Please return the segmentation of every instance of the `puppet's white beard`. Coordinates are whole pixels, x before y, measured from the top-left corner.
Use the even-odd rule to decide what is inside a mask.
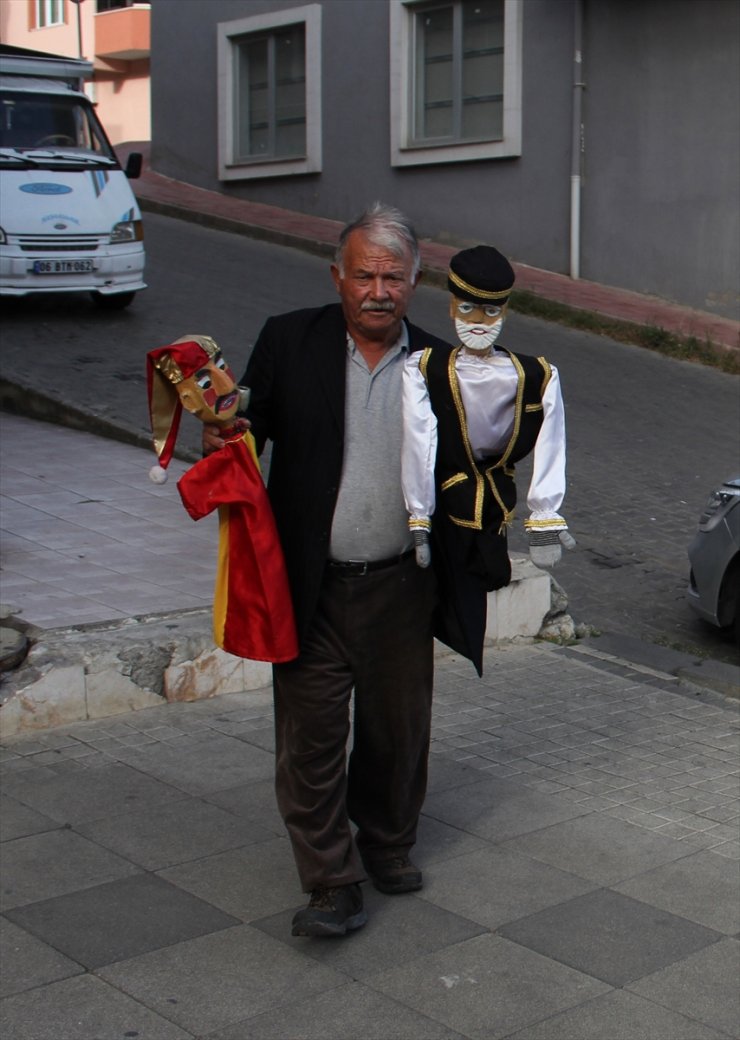
[[[465,322],[459,319],[455,319],[455,328],[460,341],[466,348],[477,351],[486,351],[494,344],[500,333],[504,322],[504,318],[498,318],[492,325],[484,325]]]

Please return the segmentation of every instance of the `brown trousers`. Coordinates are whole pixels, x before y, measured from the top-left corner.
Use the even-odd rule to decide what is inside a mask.
[[[412,847],[426,790],[433,680],[432,614],[436,587],[431,569],[421,570],[412,556],[398,564],[362,575],[349,575],[327,568],[316,617],[297,661],[274,666],[277,801],[291,840],[303,890],[358,882],[366,878],[362,862],[406,853]],[[347,761],[351,700],[354,688],[353,747]],[[350,820],[358,827],[355,841]]]

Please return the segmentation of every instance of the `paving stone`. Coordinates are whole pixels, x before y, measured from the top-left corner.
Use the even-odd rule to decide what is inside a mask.
[[[740,929],[740,871],[737,864],[705,852],[699,852],[635,877],[615,887],[617,891],[731,936]]]
[[[120,990],[199,1037],[260,1014],[345,985],[351,980],[345,972],[333,970],[306,957],[248,925],[238,927],[185,942],[100,969],[98,975]]]
[[[161,871],[159,876],[243,921],[251,921],[283,910],[302,898],[300,887],[290,846],[286,837],[273,837],[268,841],[210,856]]]
[[[689,854],[689,850],[673,839],[646,830],[605,814],[594,813],[577,819],[554,824],[535,833],[517,837],[507,843],[507,847],[526,854],[558,868],[604,885],[612,885]]]
[[[89,974],[62,981],[5,999],[0,1004],[0,1017],[5,1037],[11,1040],[94,1040],[121,1040],[125,1037],[134,1037],[138,1040],[192,1040],[192,1034],[183,1030],[101,980]]]
[[[607,992],[608,988],[605,984],[494,935],[485,934],[409,962],[366,979],[366,984],[473,1040],[499,1040],[532,1023]]]
[[[0,975],[0,997],[22,992],[82,973],[83,967],[6,919],[0,916],[0,964],[2,968]]]
[[[251,781],[272,778],[274,771],[274,756],[237,739],[216,734],[187,749],[158,743],[141,748],[124,748],[116,757],[134,768],[190,794],[203,795]]]
[[[451,912],[458,914],[494,930],[506,923],[592,890],[594,884],[541,863],[526,856],[498,847],[492,847],[437,864],[428,876],[420,897]]]
[[[354,978],[363,979],[394,964],[401,965],[425,953],[459,943],[482,932],[482,926],[462,916],[451,913],[414,896],[389,899],[367,885],[363,888],[364,901],[369,917],[368,924],[351,937],[351,942],[334,943],[318,940],[309,941],[291,936],[291,920],[296,911],[306,905],[307,897],[280,914],[254,921],[253,926],[305,955],[339,971],[345,971]]]
[[[138,875],[10,911],[6,914],[13,922],[28,930],[89,969],[128,958],[237,924],[237,919],[153,875]]]
[[[155,870],[218,853],[227,849],[266,840],[274,835],[266,828],[198,799],[187,799],[156,811],[131,813],[78,826],[78,832],[148,870]]]
[[[220,807],[235,815],[253,821],[274,834],[285,835],[285,827],[278,810],[276,801],[274,779],[259,780],[203,795],[203,800]]]
[[[0,909],[7,910],[92,887],[119,878],[126,878],[139,872],[135,865],[69,830],[61,829],[20,838],[2,844],[2,888],[0,892]]]
[[[740,1034],[740,988],[737,984],[740,977],[740,944],[734,939],[726,939],[662,970],[629,985],[630,990],[665,1007],[694,1018],[734,1038]]]
[[[692,1018],[677,1013],[628,992],[613,991],[513,1034],[506,1040],[594,1040],[598,1037],[619,1040],[726,1040],[726,1035],[697,1022]]]
[[[547,956],[616,986],[623,986],[720,940],[719,933],[609,890],[599,890],[547,909],[499,929],[499,934]]]
[[[490,847],[490,843],[476,836],[427,816],[422,811],[417,834],[417,842],[413,850],[413,858],[415,863],[424,868],[482,849]]]
[[[20,837],[55,829],[59,826],[58,822],[34,810],[11,797],[0,795],[0,841],[7,841]]]
[[[448,790],[428,795],[424,808],[425,814],[446,823],[463,829],[491,841],[503,841],[520,834],[539,829],[555,822],[579,816],[583,811],[574,803],[563,800],[554,795],[545,797],[535,792],[529,791],[512,782],[487,779],[465,786],[463,798],[458,791]]]
[[[463,763],[455,761],[447,756],[446,749],[437,748],[430,756],[428,784],[427,790],[429,794],[442,790],[480,781],[481,775],[477,769]]]
[[[120,814],[140,808],[166,804],[184,798],[183,792],[118,762],[112,762],[96,771],[93,783],[84,771],[61,777],[55,774],[52,780],[14,784],[9,792],[19,801],[61,823],[79,823]]]
[[[299,1037],[303,1040],[466,1040],[461,1034],[368,988],[360,982],[354,982],[306,1000],[246,1020],[209,1035],[208,1040],[285,1040],[289,1037]]]

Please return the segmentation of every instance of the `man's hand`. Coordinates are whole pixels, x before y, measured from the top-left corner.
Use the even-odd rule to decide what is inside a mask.
[[[560,562],[562,555],[562,547],[569,550],[574,548],[576,543],[574,539],[566,529],[558,531],[529,531],[529,549],[531,561],[540,569],[551,569]]]
[[[431,550],[429,542],[429,534],[426,530],[420,529],[413,530],[413,536],[416,560],[417,565],[422,568],[427,568],[431,562]]]
[[[226,442],[222,435],[224,428],[215,424],[204,424],[202,431],[202,446],[203,456],[205,457],[225,446]],[[250,428],[250,422],[243,418],[236,418],[229,428],[230,431],[244,432]]]

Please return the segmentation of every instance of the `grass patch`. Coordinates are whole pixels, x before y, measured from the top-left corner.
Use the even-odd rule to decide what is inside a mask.
[[[601,316],[593,312],[579,309],[558,302],[545,299],[531,292],[514,290],[510,299],[511,308],[520,313],[573,328],[609,337],[619,342],[637,345],[674,358],[701,363],[731,374],[740,374],[740,352],[721,348],[708,341],[701,341],[694,337],[683,337],[656,326],[646,326]]]

